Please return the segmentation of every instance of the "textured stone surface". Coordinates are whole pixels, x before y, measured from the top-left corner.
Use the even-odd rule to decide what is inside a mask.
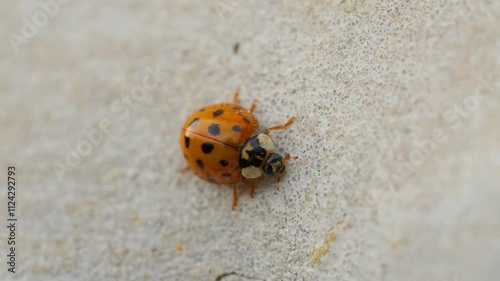
[[[157,1],[75,1],[49,6],[46,26],[31,26],[25,21],[44,20],[41,4],[28,0],[0,3],[1,32],[0,91],[0,162],[3,187],[8,164],[18,167],[18,272],[15,276],[5,271],[6,229],[1,230],[2,280],[213,280],[227,272],[225,280],[498,280],[500,259],[500,108],[499,104],[500,2],[487,0],[365,1]],[[261,180],[253,201],[244,186],[237,212],[231,212],[232,189],[205,183],[190,174],[177,172],[185,165],[176,140],[185,117],[202,105],[230,100],[235,89],[242,86],[241,102],[246,105],[258,98],[256,113],[263,127],[279,124],[296,115],[297,121],[289,130],[273,133],[280,151],[301,157],[290,165],[278,191],[269,179]],[[161,74],[139,102],[132,98],[145,79],[153,84],[150,71],[159,67]],[[85,147],[88,132],[94,132],[111,121],[112,129],[93,136],[95,143]],[[6,219],[6,192],[1,191],[1,220]],[[88,154],[73,164],[75,149]],[[60,170],[75,164],[69,171]]]

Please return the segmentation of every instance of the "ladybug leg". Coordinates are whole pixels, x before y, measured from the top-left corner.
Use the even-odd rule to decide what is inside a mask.
[[[236,211],[235,210],[238,203],[238,195],[236,187],[236,184],[234,184],[233,187],[233,196],[232,211]]]
[[[238,100],[240,91],[240,88],[238,88],[235,92],[233,96],[233,98],[232,103],[237,104],[239,104]],[[250,108],[249,111],[251,114],[255,110],[257,102],[257,100],[254,100],[252,103]]]
[[[182,169],[179,171],[182,173],[184,173],[188,171],[189,169],[190,171],[190,167],[191,166],[187,165]]]
[[[284,167],[289,160],[294,160],[299,158],[296,156],[290,156],[287,152],[283,158],[281,162],[281,163]],[[275,176],[275,185],[277,190],[279,190],[278,182],[279,182],[281,177],[281,173],[277,173]]]
[[[250,179],[248,179],[244,178],[244,182],[250,187],[250,194],[251,198],[254,198],[255,191],[255,187],[254,180]]]
[[[257,102],[257,100],[254,100],[251,105],[249,111],[251,113],[253,113],[254,109],[255,110]]]
[[[233,100],[232,103],[238,104],[238,100],[240,91],[240,88],[237,88],[233,96]]]
[[[271,127],[267,129],[262,133],[267,134],[268,134],[269,131],[274,130],[282,130],[286,128],[295,122],[295,117],[293,117],[289,119],[285,124]]]

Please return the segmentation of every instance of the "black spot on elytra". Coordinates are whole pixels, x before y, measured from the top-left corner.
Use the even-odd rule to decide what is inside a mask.
[[[221,166],[227,166],[229,164],[228,161],[224,160],[222,160],[219,162]]]
[[[221,177],[227,178],[231,178],[231,174],[227,173],[225,173],[221,175],[223,176]]]
[[[245,122],[250,124],[250,120],[248,118],[244,117],[243,119]]]
[[[197,159],[196,162],[198,166],[202,169],[204,169],[204,163],[199,159]]]
[[[234,125],[232,128],[232,130],[236,132],[240,132],[241,131],[241,127],[238,125]]]
[[[199,118],[194,118],[196,119],[193,119],[190,123],[188,127],[193,128],[196,126],[199,121]]]
[[[219,125],[214,123],[209,126],[208,130],[211,135],[216,136],[220,134],[220,130]]]
[[[203,153],[207,154],[211,152],[212,152],[213,148],[214,150],[214,145],[212,143],[206,142],[202,144],[201,148]]]
[[[225,110],[219,109],[213,112],[213,116],[216,117],[224,113],[224,111]]]
[[[186,148],[189,148],[190,140],[191,139],[187,136],[186,135],[184,139]]]

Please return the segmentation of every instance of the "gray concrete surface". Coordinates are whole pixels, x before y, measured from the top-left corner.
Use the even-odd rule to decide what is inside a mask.
[[[3,1],[0,5],[1,26],[0,99],[1,220],[6,225],[7,166],[17,166],[17,274],[8,273],[6,263],[8,230],[2,226],[0,280],[215,280],[219,276],[224,280],[415,280],[438,281],[498,280],[500,259],[500,113],[499,100],[500,2],[487,0],[363,1],[242,1],[238,0],[190,1]],[[257,116],[264,127],[280,123],[295,115],[298,121],[289,130],[272,134],[281,150],[301,157],[290,165],[278,191],[270,179],[261,180],[253,201],[243,185],[237,212],[230,212],[232,189],[206,184],[191,174],[177,172],[185,165],[176,140],[185,117],[202,105],[230,100],[236,87],[242,87],[241,103],[248,105],[258,98]]]

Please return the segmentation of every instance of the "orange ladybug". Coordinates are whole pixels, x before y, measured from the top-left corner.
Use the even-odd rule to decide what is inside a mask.
[[[235,184],[244,180],[250,187],[250,194],[253,199],[255,189],[254,180],[264,174],[274,176],[277,184],[288,161],[298,157],[291,157],[288,153],[284,156],[273,152],[275,147],[274,143],[268,133],[273,130],[282,130],[294,123],[295,117],[290,118],[285,124],[268,128],[261,133],[254,134],[259,127],[259,123],[256,117],[252,114],[256,106],[255,100],[248,111],[238,103],[239,90],[236,90],[232,103],[224,103],[206,106],[196,111],[186,119],[180,137],[180,143],[183,154],[188,163],[184,171],[191,169],[196,175],[205,180],[220,185],[233,185],[233,202],[232,209],[234,210],[238,201],[238,197]]]

